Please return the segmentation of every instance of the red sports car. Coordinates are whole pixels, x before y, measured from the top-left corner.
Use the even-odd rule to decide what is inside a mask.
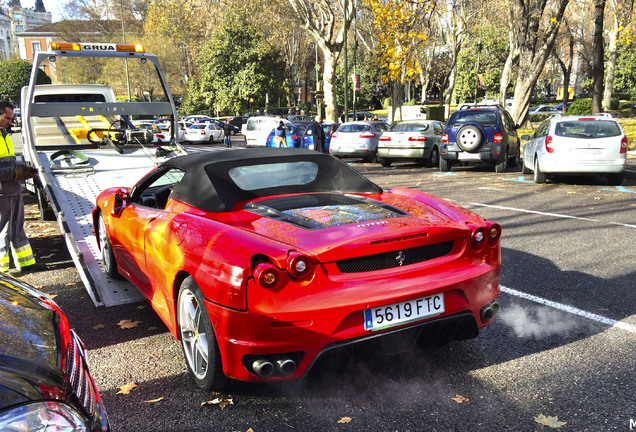
[[[100,193],[93,216],[106,272],[113,277],[122,274],[143,293],[174,335],[181,340],[187,366],[199,388],[219,389],[230,379],[249,381],[272,381],[302,377],[319,356],[338,348],[372,343],[391,351],[416,341],[428,343],[476,337],[498,311],[500,263],[500,226],[462,208],[423,192],[400,187],[385,191],[342,162],[326,154],[300,149],[251,149],[176,157],[153,169],[132,188],[113,188]]]

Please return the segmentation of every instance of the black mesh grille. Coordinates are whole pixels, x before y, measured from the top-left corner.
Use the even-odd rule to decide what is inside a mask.
[[[340,261],[336,263],[339,270],[344,273],[353,273],[375,271],[418,263],[440,257],[449,254],[453,247],[453,241],[440,243],[413,248],[398,250],[390,252],[359,257]]]

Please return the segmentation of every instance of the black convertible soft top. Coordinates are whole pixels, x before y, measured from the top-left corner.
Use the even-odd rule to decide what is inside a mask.
[[[214,212],[231,211],[237,203],[262,197],[299,193],[332,192],[357,193],[382,193],[381,188],[341,161],[329,155],[310,150],[300,149],[287,149],[266,148],[200,153],[172,158],[161,165],[168,168],[177,167],[186,173],[180,182],[174,186],[171,197],[205,211]],[[299,162],[310,162],[312,168],[318,167],[315,177],[311,176],[311,181],[301,184],[297,184],[269,187],[264,183],[265,187],[240,187],[235,181],[236,175],[231,175],[246,166],[251,175],[259,175],[260,166],[279,164],[286,166],[297,166]],[[262,174],[266,176],[268,172],[264,170]]]

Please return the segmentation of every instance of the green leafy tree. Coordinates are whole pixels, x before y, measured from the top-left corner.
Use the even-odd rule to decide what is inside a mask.
[[[630,94],[632,98],[636,98],[636,44],[632,42],[620,45],[618,49],[618,55],[615,73],[614,86],[615,91],[623,91]]]
[[[0,63],[0,74],[3,78],[0,82],[0,98],[9,100],[16,104],[20,102],[20,92],[22,87],[28,85],[31,72],[31,65],[28,61],[22,60],[9,60]],[[51,79],[42,70],[38,70],[37,79],[36,84],[51,84]]]
[[[268,44],[257,29],[245,24],[247,20],[247,12],[243,9],[237,9],[228,15],[222,27],[212,34],[210,39],[202,48],[197,61],[200,71],[199,79],[190,81],[188,94],[184,102],[184,109],[189,112],[206,112],[210,114],[218,107],[221,112],[231,113],[248,109],[248,96],[253,94],[256,100],[254,108],[264,108],[266,92],[269,96],[270,101],[285,96],[284,75],[279,72],[284,69],[278,50]]]

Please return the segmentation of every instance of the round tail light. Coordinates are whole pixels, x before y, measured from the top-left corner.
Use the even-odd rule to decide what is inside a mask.
[[[472,231],[470,237],[471,245],[474,249],[478,249],[482,247],[486,239],[487,234],[485,227],[471,227]]]
[[[496,223],[493,223],[489,225],[488,230],[488,240],[490,244],[495,244],[499,239],[501,235],[501,229],[500,225]]]
[[[280,272],[276,267],[271,264],[267,263],[261,263],[256,266],[254,273],[254,277],[257,282],[264,288],[268,289],[272,289],[276,287],[280,279]]]
[[[291,277],[298,279],[302,278],[308,275],[312,270],[312,265],[310,259],[306,256],[296,252],[293,252],[289,254],[287,261],[287,270]]]

